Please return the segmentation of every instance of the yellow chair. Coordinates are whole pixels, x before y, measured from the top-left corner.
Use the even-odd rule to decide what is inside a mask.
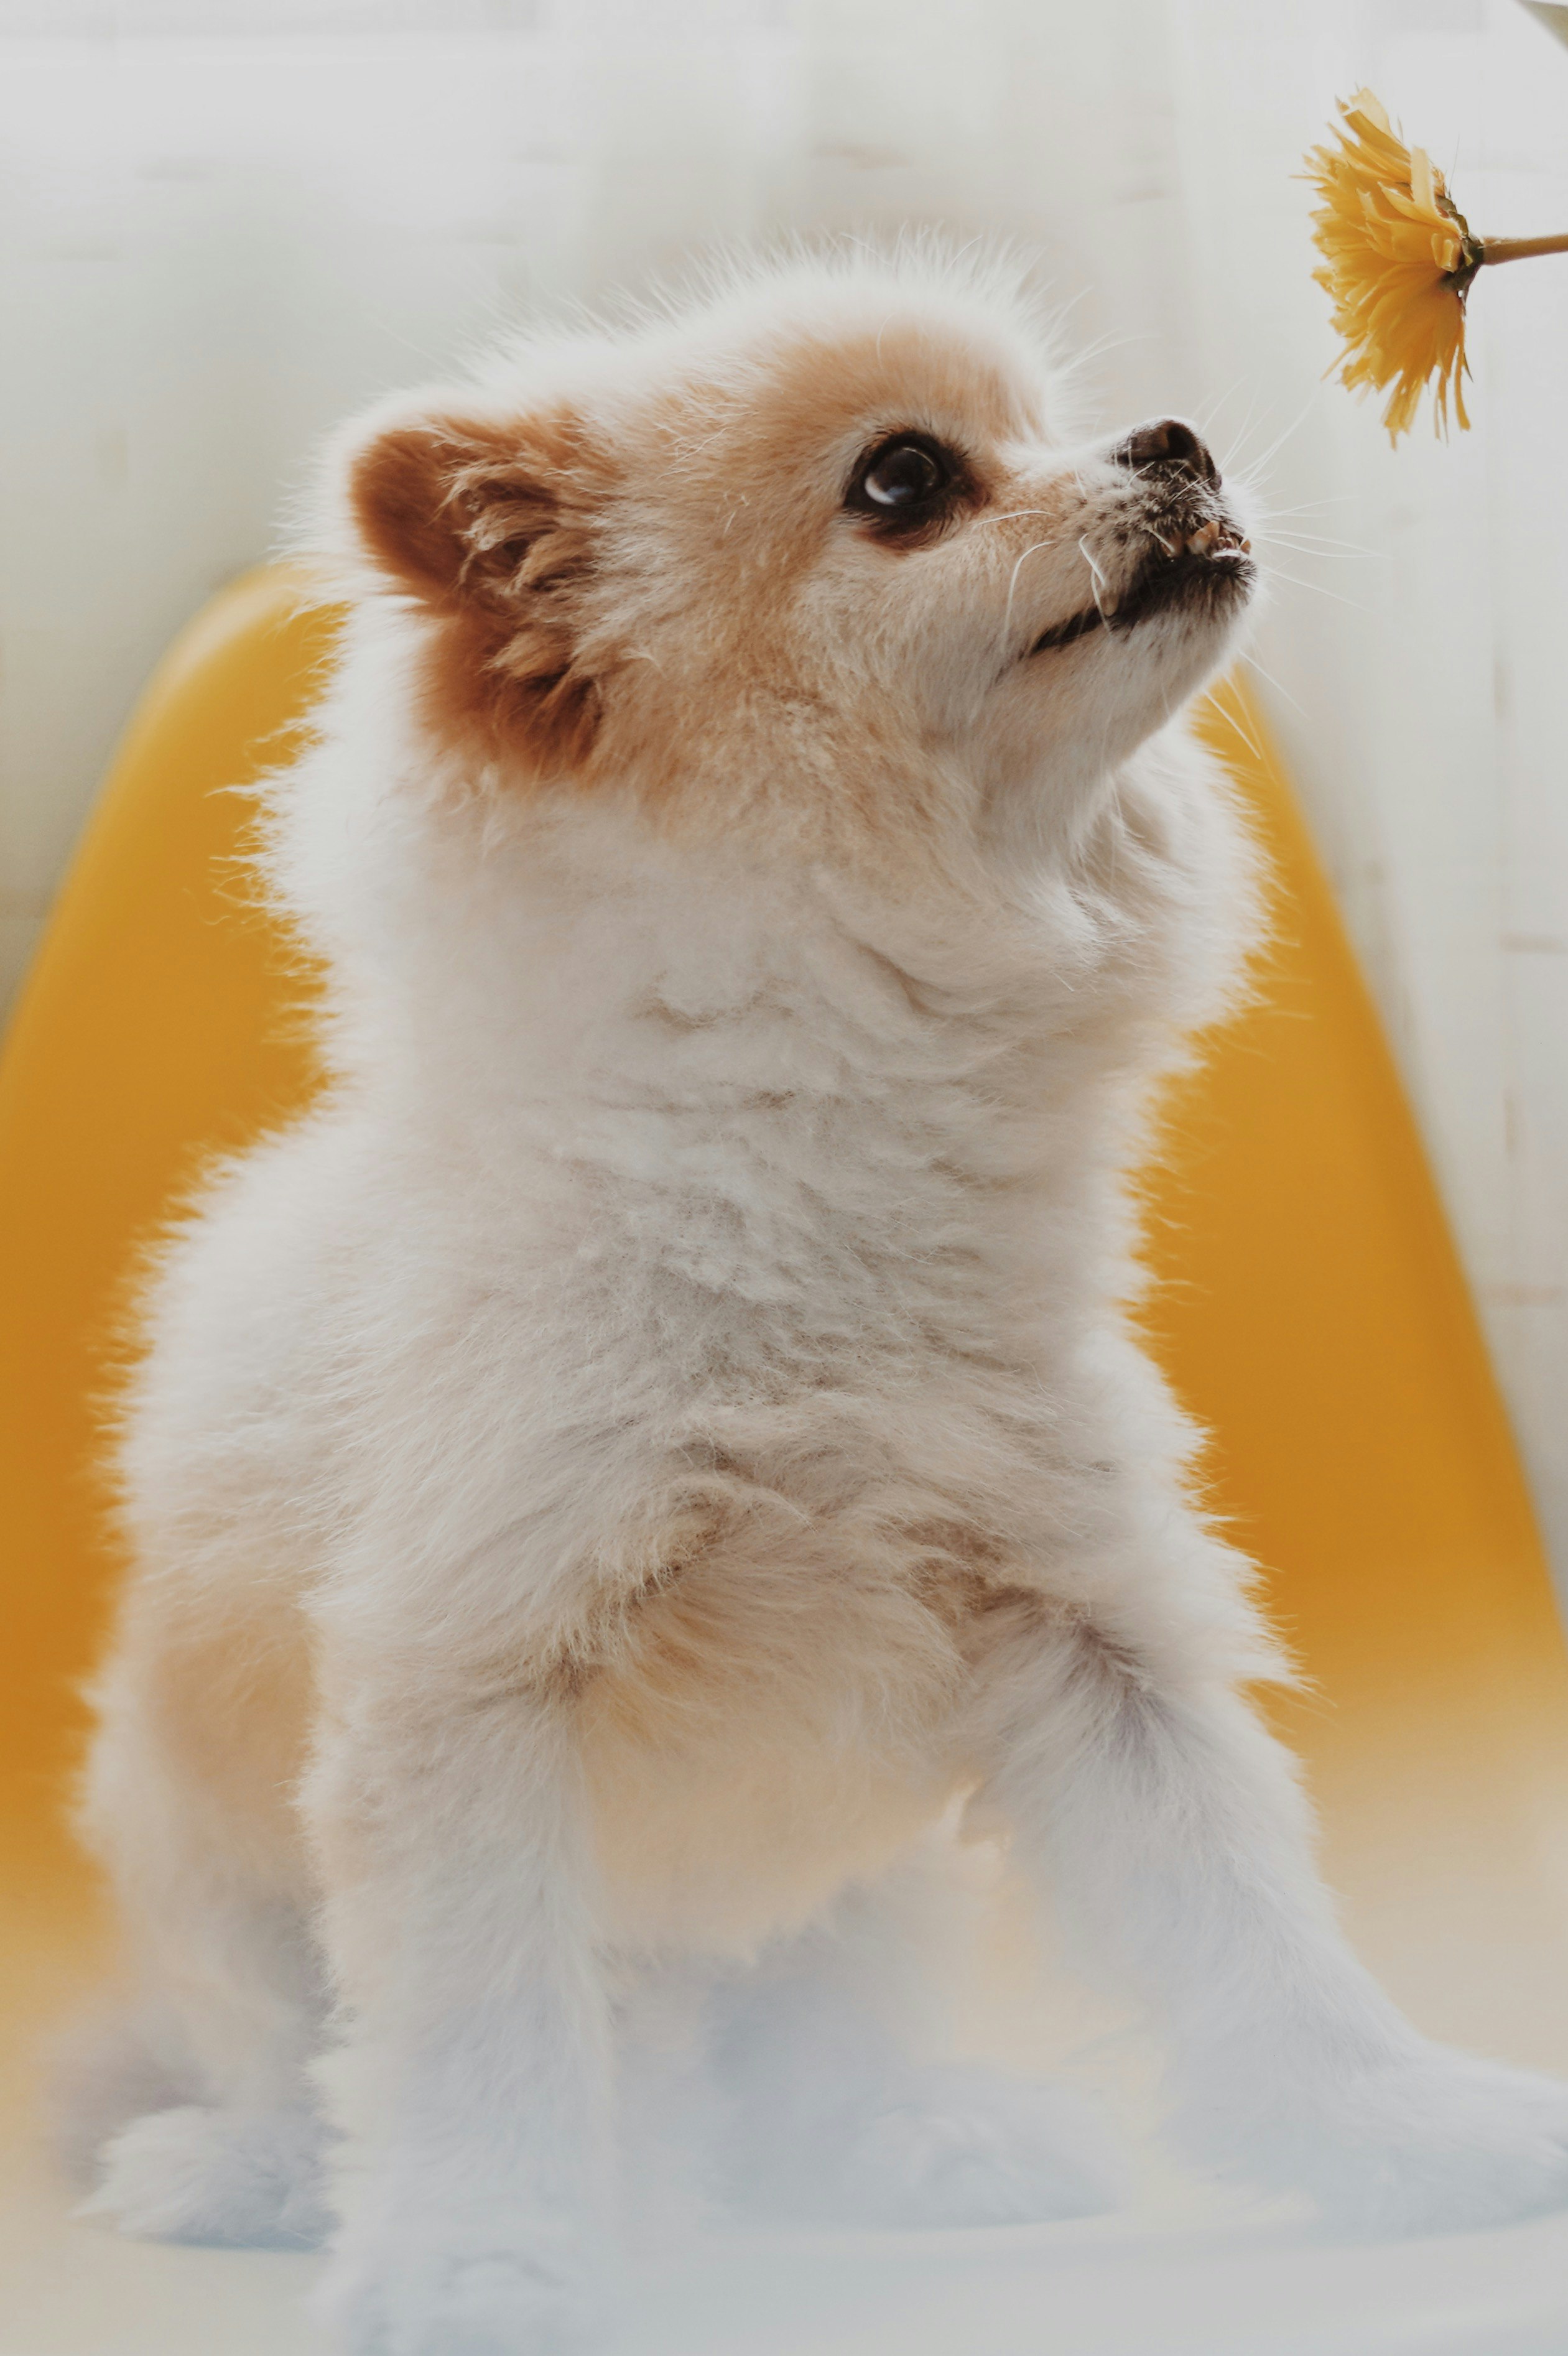
[[[1147,1329],[1179,1392],[1215,1434],[1208,1470],[1212,1501],[1263,1565],[1268,1596],[1312,1684],[1279,1709],[1322,1804],[1329,1863],[1363,1951],[1429,2029],[1515,2058],[1568,2066],[1559,1997],[1568,1949],[1568,1663],[1515,1450],[1422,1151],[1361,981],[1259,717],[1228,690],[1204,724],[1235,772],[1280,865],[1280,925],[1260,1002],[1215,1039],[1206,1067],[1171,1099],[1165,1152],[1146,1180],[1154,1291]],[[210,1148],[238,1144],[303,1099],[313,1084],[309,1051],[287,1016],[286,952],[245,896],[236,860],[250,807],[242,787],[287,754],[332,644],[333,616],[311,603],[308,576],[274,567],[226,590],[180,638],[150,684],[93,815],[15,1020],[0,1078],[0,1229],[10,1261],[0,1299],[0,1526],[4,1531],[0,1835],[43,1957],[87,1928],[85,1880],[59,1833],[57,1795],[81,1722],[72,1684],[93,1655],[112,1567],[91,1477],[92,1411],[132,1253]]]

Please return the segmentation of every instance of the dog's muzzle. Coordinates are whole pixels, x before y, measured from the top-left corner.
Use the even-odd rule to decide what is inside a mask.
[[[1241,603],[1257,577],[1248,542],[1221,498],[1222,477],[1207,446],[1190,426],[1176,418],[1141,425],[1116,445],[1108,455],[1146,487],[1142,523],[1148,541],[1146,552],[1120,590],[1101,593],[1095,604],[1042,633],[1030,648],[1032,654],[1065,647],[1102,626],[1122,636],[1155,613],[1184,606],[1218,615]]]

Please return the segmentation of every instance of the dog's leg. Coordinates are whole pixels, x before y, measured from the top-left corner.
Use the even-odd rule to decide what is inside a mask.
[[[112,1878],[127,1936],[131,1984],[123,2013],[60,2043],[55,2091],[59,2136],[69,2166],[96,2187],[86,2205],[139,2237],[237,2244],[310,2245],[325,2234],[320,2128],[306,2069],[321,2031],[324,1992],[305,1847],[288,1797],[309,1681],[301,1627],[285,1612],[242,1611],[168,1569],[131,1596],[115,1655],[97,1688],[99,1724],[83,1782],[78,1827]]]
[[[720,1983],[712,2003],[714,2067],[726,2107],[717,2190],[739,2206],[838,2222],[919,2227],[1020,2222],[1096,2213],[1117,2203],[1122,2181],[1104,2126],[1090,2103],[1070,2091],[972,2064],[915,2058],[939,2042],[944,2024],[929,1966],[941,1954],[954,1912],[966,1902],[945,1844],[933,1842],[904,1858],[885,1879],[846,1890],[819,1924],[767,1950],[748,1975]]]
[[[341,2223],[319,2298],[321,2314],[351,2356],[541,2356],[592,2343],[607,2264],[598,2229],[607,2178],[608,2001],[596,1955],[588,1838],[569,1704],[516,1682],[462,1675],[448,1683],[427,1658],[346,1662],[330,1644],[324,1670],[328,1728],[303,1794],[326,1889],[324,1932],[340,1997],[339,2039],[318,2070],[343,2144],[336,2189]]]
[[[998,1614],[996,1646],[983,1675],[990,1794],[1013,1820],[1021,1858],[1049,1877],[1061,1904],[1101,1958],[1115,1960],[1164,2013],[1175,2044],[1176,2126],[1188,2149],[1206,2162],[1274,2188],[1306,2189],[1335,2220],[1359,2230],[1391,2233],[1481,2227],[1568,2202],[1568,2085],[1436,2048],[1406,2023],[1347,1948],[1312,1859],[1309,1816],[1289,1761],[1238,1692],[1203,1666],[1219,1639],[1194,1628],[1183,1643],[1164,1627],[1157,1659],[1080,1620],[1025,1600]]]

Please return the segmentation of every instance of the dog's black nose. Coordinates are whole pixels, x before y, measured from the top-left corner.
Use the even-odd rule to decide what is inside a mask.
[[[1193,428],[1179,419],[1168,418],[1142,424],[1113,447],[1111,455],[1114,462],[1136,470],[1159,466],[1182,472],[1218,488],[1222,478],[1208,450]]]

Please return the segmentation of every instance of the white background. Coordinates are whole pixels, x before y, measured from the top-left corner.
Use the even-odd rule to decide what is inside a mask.
[[[1198,416],[1224,455],[1264,466],[1280,577],[1257,646],[1271,706],[1413,1093],[1503,1374],[1560,1568],[1568,1574],[1568,1437],[1558,1408],[1568,1374],[1568,259],[1484,274],[1473,300],[1476,433],[1444,448],[1425,434],[1391,454],[1373,413],[1318,380],[1334,353],[1294,171],[1340,93],[1367,79],[1445,167],[1483,233],[1568,229],[1568,54],[1509,0],[0,0],[0,986],[22,969],[117,731],[157,651],[213,587],[264,553],[315,436],[361,398],[438,370],[518,311],[677,264],[693,243],[793,227],[1004,229],[1026,241],[1073,318],[1108,424],[1173,408]]]

